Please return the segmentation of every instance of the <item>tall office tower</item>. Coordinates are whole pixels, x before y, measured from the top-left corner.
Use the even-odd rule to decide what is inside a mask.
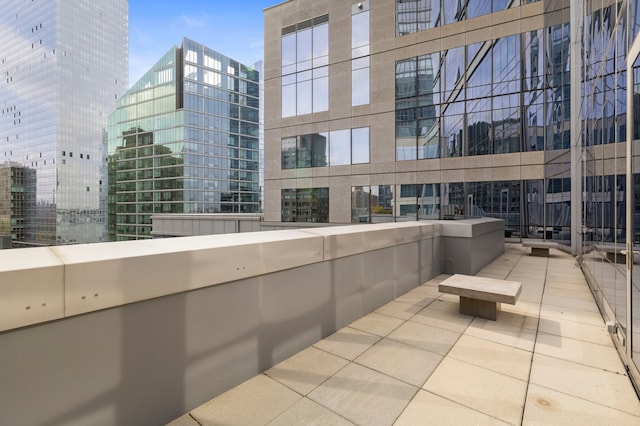
[[[505,238],[537,238],[557,241],[578,258],[604,315],[612,324],[609,329],[635,378],[640,383],[640,345],[628,346],[631,335],[640,343],[640,308],[631,313],[632,300],[640,300],[637,265],[640,247],[640,1],[524,0],[503,1],[465,0],[290,0],[265,10],[265,220],[327,222],[336,223],[469,218],[489,216],[505,219]]]
[[[259,160],[259,72],[191,40],[184,38],[181,47],[172,47],[118,102],[118,108],[109,118],[109,240],[143,239],[151,237],[151,214],[156,213],[254,213],[260,211]]]
[[[4,0],[0,17],[0,163],[17,163],[36,172],[36,202],[27,204],[24,214],[35,227],[34,232],[22,233],[23,239],[14,243],[24,245],[53,245],[106,241],[106,131],[108,115],[114,110],[116,101],[128,86],[128,4],[126,0],[101,1],[85,0]]]

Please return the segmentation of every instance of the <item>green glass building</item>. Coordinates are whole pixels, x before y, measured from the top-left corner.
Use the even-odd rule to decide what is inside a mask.
[[[259,161],[259,72],[191,40],[184,38],[181,47],[173,47],[119,100],[117,109],[109,118],[108,145],[108,225],[109,241],[151,238],[151,214],[158,213],[253,213],[260,211]]]

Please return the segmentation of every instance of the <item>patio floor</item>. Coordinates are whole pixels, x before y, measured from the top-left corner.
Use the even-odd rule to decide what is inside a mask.
[[[522,293],[516,305],[503,305],[496,322],[458,314],[458,297],[439,293],[436,285],[449,276],[442,274],[266,371],[176,419],[171,425],[338,425],[513,424],[640,425],[640,402],[613,344],[581,271],[573,257],[553,249],[549,258],[533,257],[518,244],[506,244],[506,252],[476,275],[522,282]]]

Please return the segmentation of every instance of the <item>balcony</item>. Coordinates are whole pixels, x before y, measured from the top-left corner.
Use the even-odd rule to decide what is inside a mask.
[[[570,255],[555,250],[549,258],[532,257],[518,244],[507,244],[480,267],[472,260],[451,259],[453,253],[464,259],[466,250],[492,252],[492,234],[502,241],[502,230],[490,228],[485,232],[466,232],[463,224],[419,222],[213,236],[7,251],[0,254],[0,410],[0,424],[163,424],[175,419],[174,424],[308,424],[313,420],[330,424],[420,424],[433,423],[546,424],[639,424],[640,404],[578,266]],[[523,282],[523,292],[516,306],[505,305],[496,322],[459,314],[457,297],[437,293],[437,283],[449,275],[442,272],[462,272]]]

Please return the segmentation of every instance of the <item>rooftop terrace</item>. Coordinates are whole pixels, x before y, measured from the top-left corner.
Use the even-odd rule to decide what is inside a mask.
[[[497,424],[601,424],[640,425],[640,402],[613,344],[575,258],[553,249],[549,258],[533,257],[520,244],[507,244],[505,252],[476,275],[523,282],[522,295],[515,306],[504,304],[496,322],[458,314],[458,297],[437,292],[437,284],[450,275],[441,274],[280,363],[175,420],[173,426],[222,424],[255,425],[324,424],[338,425]]]

